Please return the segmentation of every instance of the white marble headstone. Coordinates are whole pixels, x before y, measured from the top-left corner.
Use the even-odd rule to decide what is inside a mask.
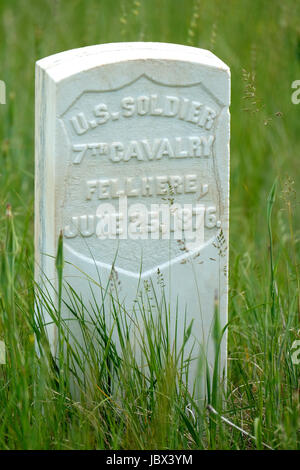
[[[43,279],[55,280],[55,257],[60,230],[64,235],[64,252],[66,260],[65,276],[77,292],[90,302],[90,288],[73,265],[92,278],[98,279],[97,271],[101,272],[103,283],[109,277],[113,263],[122,287],[122,297],[130,312],[139,282],[157,278],[158,269],[163,277],[174,316],[177,302],[182,323],[186,311],[188,324],[193,319],[192,335],[196,345],[193,354],[196,358],[202,344],[207,350],[209,364],[214,363],[211,333],[216,301],[219,307],[221,326],[227,324],[227,295],[229,204],[229,123],[230,77],[229,67],[209,51],[178,45],[158,43],[117,43],[93,46],[61,53],[39,60],[36,65],[36,208],[35,238],[36,248],[36,280],[42,284]],[[226,333],[221,350],[221,370],[226,371]],[[51,343],[55,347],[56,336],[55,327],[48,326]],[[189,379],[191,389],[197,372],[196,359]]]

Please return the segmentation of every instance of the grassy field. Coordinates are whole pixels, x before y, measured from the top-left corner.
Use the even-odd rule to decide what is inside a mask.
[[[292,344],[300,339],[299,266],[299,167],[300,106],[291,104],[291,83],[300,77],[300,50],[299,3],[295,0],[122,0],[76,0],[65,2],[58,0],[2,0],[0,4],[0,79],[6,81],[7,105],[0,105],[0,336],[7,345],[7,365],[0,365],[0,449],[262,449],[268,446],[274,449],[300,449],[300,366],[292,362]],[[38,342],[45,352],[40,359],[36,353],[34,341],[37,325],[33,317],[34,294],[33,287],[34,64],[37,59],[64,50],[100,43],[137,40],[181,43],[209,49],[231,67],[232,77],[231,199],[228,387],[223,402],[213,392],[207,403],[217,409],[217,415],[205,408],[196,416],[184,409],[190,397],[173,386],[176,366],[165,342],[163,326],[155,337],[152,331],[143,348],[155,385],[148,384],[136,369],[133,352],[124,346],[128,355],[120,362],[99,315],[99,343],[104,344],[106,368],[99,365],[96,349],[88,359],[91,368],[98,364],[97,378],[92,394],[82,396],[80,402],[71,398],[67,363],[62,361],[59,374],[49,355],[44,335],[38,335]],[[109,369],[113,367],[125,385],[117,404],[109,395]],[[53,309],[53,315],[59,318],[59,313]]]

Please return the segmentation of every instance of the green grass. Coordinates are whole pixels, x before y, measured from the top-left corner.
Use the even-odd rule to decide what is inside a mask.
[[[275,449],[300,449],[300,419],[299,388],[300,366],[291,362],[291,346],[299,337],[299,195],[295,194],[299,181],[299,162],[300,107],[291,103],[291,83],[300,77],[300,57],[299,2],[291,0],[229,0],[225,1],[153,0],[141,1],[75,0],[71,2],[31,0],[3,0],[0,4],[0,77],[7,85],[7,105],[0,105],[0,335],[7,347],[7,365],[0,365],[0,449],[89,449],[96,448],[247,449],[264,448],[264,443]],[[231,198],[228,387],[223,401],[219,399],[217,384],[213,384],[210,403],[217,412],[201,409],[195,417],[185,408],[190,399],[183,387],[175,387],[180,361],[168,342],[168,310],[165,304],[154,305],[162,313],[160,323],[151,323],[151,305],[147,299],[155,293],[150,285],[136,307],[144,314],[145,337],[141,336],[143,362],[148,365],[150,381],[142,374],[128,340],[128,324],[119,321],[121,307],[115,294],[112,309],[114,325],[122,342],[123,360],[115,349],[101,306],[96,304],[93,318],[74,292],[69,291],[69,298],[89,351],[84,357],[62,327],[60,338],[61,354],[58,365],[52,361],[45,335],[34,318],[33,242],[34,82],[34,63],[37,59],[60,51],[92,44],[135,40],[182,43],[210,49],[232,68]],[[76,400],[71,396],[70,368],[81,383],[81,396]],[[116,400],[110,394],[115,376],[124,384]],[[61,312],[48,303],[54,321],[58,322]],[[79,371],[91,371],[89,381],[84,381]],[[253,436],[249,437],[228,423],[224,418]],[[42,353],[37,355],[34,339],[35,334]],[[92,342],[90,325],[96,330],[96,341]],[[58,256],[57,268],[60,273],[63,265]],[[67,349],[68,360],[61,360]]]

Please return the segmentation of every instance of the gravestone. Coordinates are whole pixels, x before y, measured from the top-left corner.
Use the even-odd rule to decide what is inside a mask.
[[[0,364],[5,364],[6,362],[5,345],[4,341],[1,341],[0,339]]]
[[[121,286],[120,295],[128,311],[132,310],[138,286],[145,282],[156,282],[158,273],[163,279],[173,323],[177,310],[179,331],[192,321],[193,361],[188,385],[192,391],[198,372],[197,356],[205,349],[211,368],[215,359],[212,334],[216,305],[219,312],[221,329],[227,324],[227,291],[229,208],[229,121],[230,75],[229,68],[209,51],[178,45],[158,43],[115,43],[88,47],[60,53],[40,60],[36,65],[36,201],[35,211],[36,280],[43,287],[46,279],[56,282],[55,258],[59,234],[63,231],[65,264],[64,277],[89,306],[91,294],[87,279],[98,279],[99,271],[103,285],[110,277],[113,269]],[[45,314],[50,342],[54,352],[58,334]],[[221,373],[226,373],[226,332],[221,343]]]
[[[0,104],[6,104],[6,86],[4,81],[0,80]]]

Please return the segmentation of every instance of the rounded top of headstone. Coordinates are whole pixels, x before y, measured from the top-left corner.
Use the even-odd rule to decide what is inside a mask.
[[[55,81],[59,81],[81,72],[87,70],[103,65],[120,62],[142,60],[164,60],[185,62],[189,62],[212,68],[222,70],[229,74],[230,70],[228,66],[216,56],[208,50],[178,44],[154,42],[123,42],[121,43],[114,43],[102,44],[69,50],[46,57],[36,62],[37,67],[43,69]]]

